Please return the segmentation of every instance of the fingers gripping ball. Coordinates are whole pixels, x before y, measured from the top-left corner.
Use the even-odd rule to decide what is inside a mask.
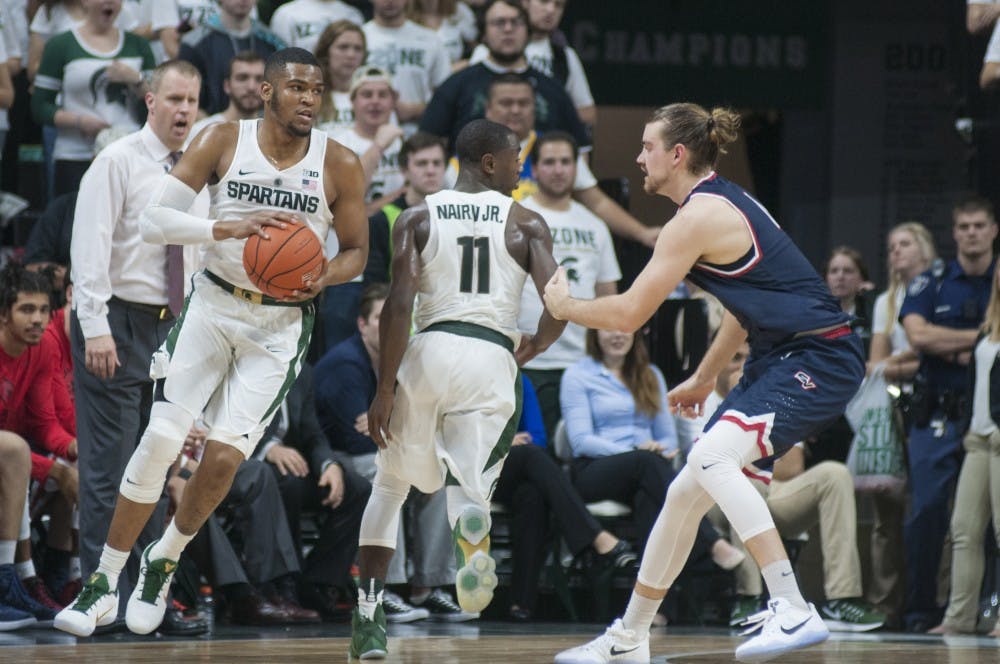
[[[257,235],[251,235],[244,244],[243,259],[245,271],[256,288],[266,295],[276,298],[292,296],[294,290],[301,290],[307,281],[319,279],[325,266],[323,246],[318,237],[309,227],[303,224],[288,224],[284,229],[270,226],[265,229],[270,239],[265,239]]]

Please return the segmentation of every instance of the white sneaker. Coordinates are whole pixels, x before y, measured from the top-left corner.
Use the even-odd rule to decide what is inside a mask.
[[[783,598],[776,598],[769,601],[767,610],[749,617],[744,624],[751,626],[742,634],[759,633],[740,645],[735,652],[736,659],[743,662],[763,662],[785,653],[823,642],[829,637],[829,630],[811,603],[807,612],[797,608]]]
[[[88,637],[94,632],[96,627],[111,624],[117,618],[118,608],[118,592],[109,590],[108,580],[104,574],[95,572],[85,583],[76,599],[56,615],[53,623],[55,628],[80,637]]]
[[[139,578],[126,606],[126,623],[130,631],[137,634],[147,634],[157,629],[162,622],[167,607],[166,600],[172,578],[177,568],[177,562],[167,559],[149,560],[149,554],[156,542],[152,542],[142,554]]]
[[[626,629],[621,619],[616,619],[604,634],[586,644],[560,652],[555,657],[554,664],[603,664],[613,662],[632,664],[649,664],[650,658],[648,634],[640,640],[632,630]]]

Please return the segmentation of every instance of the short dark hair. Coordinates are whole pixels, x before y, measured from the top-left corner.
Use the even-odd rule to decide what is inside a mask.
[[[974,193],[969,193],[961,196],[955,203],[953,207],[953,218],[959,214],[973,214],[977,212],[985,212],[991,221],[995,221],[994,207],[991,201],[984,197]]]
[[[230,61],[226,78],[231,78],[234,64],[238,62],[252,64],[260,62],[262,63],[266,61],[261,55],[253,51],[245,50],[236,54]]]
[[[8,314],[21,293],[31,294],[42,293],[51,298],[53,286],[51,279],[45,274],[28,270],[19,262],[10,259],[0,272],[0,314]]]
[[[487,101],[492,100],[495,87],[502,85],[525,85],[533,89],[531,81],[526,77],[521,74],[509,72],[498,75],[491,80],[487,88]]]
[[[532,164],[537,164],[541,148],[548,143],[565,143],[569,145],[571,149],[574,161],[579,157],[579,148],[573,136],[567,132],[559,130],[553,130],[539,136],[532,147],[530,156]]]
[[[486,15],[493,6],[500,3],[505,4],[517,10],[523,20],[525,27],[530,30],[530,22],[528,13],[520,0],[488,0],[481,9],[476,11],[478,34],[481,36],[485,34],[486,26]]]
[[[376,302],[387,299],[389,292],[389,284],[383,283],[372,283],[364,287],[359,300],[359,317],[367,321],[373,310]]]
[[[196,78],[200,80],[202,77],[200,71],[192,64],[186,60],[174,59],[169,59],[160,64],[153,69],[149,81],[149,88],[154,94],[158,91],[163,79],[167,72],[174,71],[183,76],[190,78]]]
[[[265,63],[265,80],[273,84],[274,77],[284,72],[286,65],[293,64],[297,64],[313,66],[319,68],[319,63],[314,54],[307,50],[297,47],[288,47],[275,52],[268,57]]]
[[[459,133],[456,140],[456,153],[460,164],[478,164],[485,154],[497,152],[511,147],[511,138],[516,142],[516,138],[512,130],[504,125],[485,119],[477,119],[471,121],[464,126]]]
[[[438,136],[422,131],[417,131],[402,143],[398,156],[398,165],[400,169],[406,169],[411,155],[424,149],[436,146],[440,147],[447,160],[447,153],[446,140]]]

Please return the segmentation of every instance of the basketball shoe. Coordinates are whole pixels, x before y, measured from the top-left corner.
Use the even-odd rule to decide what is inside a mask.
[[[737,660],[744,662],[763,662],[785,653],[823,642],[829,637],[829,630],[811,603],[807,611],[794,606],[787,600],[781,597],[772,599],[768,602],[767,609],[750,617],[745,624],[749,626],[743,635],[759,632],[736,649],[735,654]]]
[[[147,634],[155,630],[162,623],[167,606],[166,598],[173,575],[177,568],[177,561],[166,559],[149,560],[149,554],[157,541],[153,541],[142,554],[139,579],[129,599],[126,609],[126,623],[130,631],[137,634]]]
[[[372,619],[368,619],[362,615],[359,608],[355,607],[352,613],[352,633],[349,653],[351,658],[365,660],[384,659],[387,654],[387,645],[386,618],[381,601],[376,606]]]
[[[453,531],[455,546],[457,571],[456,576],[456,593],[458,604],[464,612],[479,613],[489,605],[498,582],[496,574],[496,563],[489,553],[490,543],[489,531],[490,525],[488,514],[479,506],[469,505],[461,513]]]
[[[649,664],[650,658],[648,635],[642,639],[631,630],[626,629],[621,619],[616,619],[601,636],[583,645],[560,652],[555,657],[555,664],[603,664],[607,663],[636,664]]]
[[[58,629],[80,637],[91,636],[96,627],[109,625],[116,620],[118,612],[118,592],[110,590],[106,574],[95,572],[87,579],[76,599],[56,615],[53,625]]]

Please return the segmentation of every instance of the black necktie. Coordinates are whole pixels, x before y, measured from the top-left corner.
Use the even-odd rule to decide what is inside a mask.
[[[167,245],[167,271],[168,307],[175,318],[179,315],[183,305],[184,295],[184,276],[183,247],[179,245]],[[182,155],[181,151],[169,152],[168,161],[171,168],[175,165]]]

